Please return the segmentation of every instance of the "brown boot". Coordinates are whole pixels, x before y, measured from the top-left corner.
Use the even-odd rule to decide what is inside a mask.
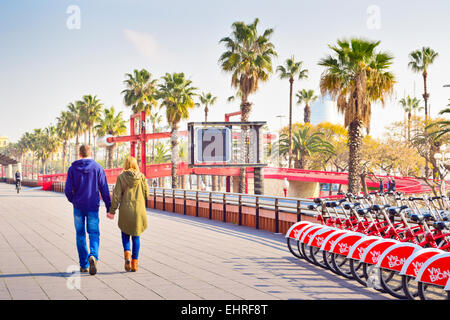
[[[125,251],[124,250],[125,267],[125,271],[130,271],[131,269],[131,251],[127,251],[129,250]]]
[[[131,270],[132,272],[136,272],[138,269],[138,260],[136,259],[132,259],[131,264]]]

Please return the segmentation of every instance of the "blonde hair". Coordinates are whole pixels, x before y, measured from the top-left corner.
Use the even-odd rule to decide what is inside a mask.
[[[136,158],[135,158],[131,156],[127,157],[124,163],[123,171],[128,170],[139,171],[139,169]]]

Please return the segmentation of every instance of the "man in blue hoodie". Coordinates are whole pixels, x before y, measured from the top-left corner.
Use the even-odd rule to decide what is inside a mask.
[[[100,232],[99,231],[99,210],[100,202],[99,191],[106,206],[106,212],[110,212],[111,200],[106,177],[104,170],[97,162],[90,158],[91,152],[89,145],[82,145],[79,150],[80,160],[74,161],[68,171],[65,187],[65,194],[68,200],[73,204],[74,212],[74,221],[76,232],[76,241],[79,258],[81,272],[87,272],[89,267],[90,275],[95,275],[97,271],[98,252]],[[89,252],[88,250],[86,240],[86,229],[89,236]]]

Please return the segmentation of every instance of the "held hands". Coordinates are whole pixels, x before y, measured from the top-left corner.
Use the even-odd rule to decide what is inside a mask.
[[[114,220],[114,216],[116,215],[109,213],[111,212],[107,212],[107,218],[113,220]]]

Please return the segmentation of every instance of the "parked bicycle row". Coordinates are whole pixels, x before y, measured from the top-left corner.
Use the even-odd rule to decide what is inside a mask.
[[[318,223],[301,221],[293,225],[286,234],[288,248],[294,256],[331,271],[338,275],[355,280],[362,285],[371,287],[401,299],[448,299],[450,295],[450,252],[450,224],[449,201],[447,197],[405,197],[400,193],[375,193],[366,197],[347,194],[343,200],[330,201],[317,198],[309,206],[309,210],[316,210]]]

